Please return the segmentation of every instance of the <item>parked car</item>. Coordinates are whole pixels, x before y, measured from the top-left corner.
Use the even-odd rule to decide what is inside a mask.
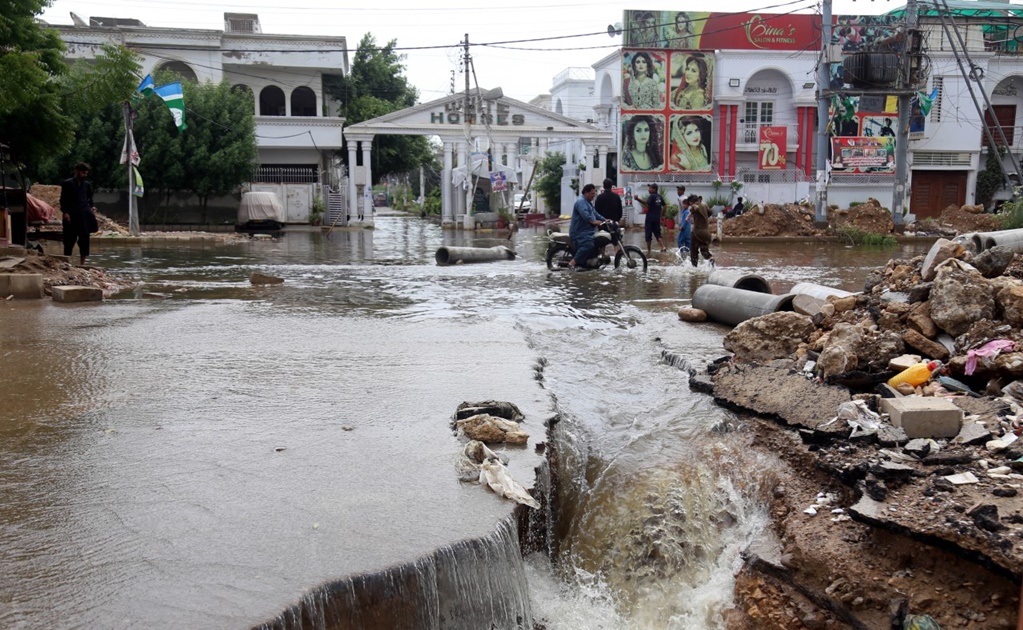
[[[517,213],[526,214],[531,212],[531,201],[525,193],[515,193],[514,196],[513,207],[513,211]]]
[[[277,231],[283,229],[284,210],[276,194],[271,192],[249,192],[243,194],[239,207],[237,222],[235,228],[237,232],[262,231]]]

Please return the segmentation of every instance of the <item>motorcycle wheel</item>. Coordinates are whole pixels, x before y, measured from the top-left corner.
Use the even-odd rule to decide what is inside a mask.
[[[548,269],[552,271],[562,269],[567,269],[568,263],[572,257],[566,246],[559,243],[549,246],[546,252],[546,262]]]
[[[616,253],[614,261],[614,265],[616,269],[620,268],[624,263],[625,268],[630,269],[638,269],[643,271],[647,271],[647,259],[645,255],[639,247],[631,245],[624,245],[622,250]]]

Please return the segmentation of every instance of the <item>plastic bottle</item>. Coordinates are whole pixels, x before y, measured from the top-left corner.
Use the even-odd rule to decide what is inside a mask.
[[[895,387],[901,383],[906,383],[914,387],[918,386],[926,382],[930,379],[932,372],[940,367],[941,363],[937,361],[917,363],[897,374],[887,381],[888,385]]]

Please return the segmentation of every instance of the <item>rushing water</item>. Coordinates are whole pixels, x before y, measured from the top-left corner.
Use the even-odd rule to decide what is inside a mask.
[[[315,628],[308,611],[323,611],[327,595],[373,597],[390,588],[392,604],[408,607],[408,627],[473,628],[488,617],[516,626],[530,615],[548,628],[716,628],[731,600],[732,576],[743,547],[764,533],[773,462],[752,450],[730,414],[687,388],[687,371],[722,355],[720,326],[681,324],[674,313],[708,275],[660,255],[647,272],[548,273],[542,261],[546,238],[537,230],[521,230],[512,239],[519,260],[441,268],[432,261],[437,246],[509,244],[500,236],[447,231],[413,217],[382,217],[373,231],[289,233],[277,239],[224,245],[109,246],[97,250],[95,263],[135,278],[141,286],[101,305],[61,306],[46,302],[8,302],[0,306],[0,356],[3,360],[0,460],[0,627],[246,627],[266,621]],[[488,398],[511,400],[523,407],[535,442],[544,440],[542,421],[555,415],[556,490],[550,563],[542,553],[524,559],[528,585],[494,565],[515,565],[508,504],[475,486],[458,483],[452,467],[458,446],[446,425],[454,404]],[[764,275],[780,292],[801,280],[858,290],[868,269],[927,251],[925,243],[890,251],[817,243],[728,243],[714,247],[719,266]],[[511,472],[529,486],[539,454],[512,451]],[[284,277],[284,286],[251,287],[247,276],[254,270]],[[385,587],[370,577],[382,567],[404,564]],[[482,540],[477,546],[448,545],[457,540]]]

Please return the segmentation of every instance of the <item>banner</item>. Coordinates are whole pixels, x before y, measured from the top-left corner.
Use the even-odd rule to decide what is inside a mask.
[[[712,172],[711,142],[713,137],[712,113],[714,104],[715,87],[713,82],[716,58],[711,52],[623,49],[621,55],[622,79],[622,124],[620,137],[619,170],[623,173],[642,173],[659,174],[689,172],[704,173]]]
[[[126,135],[120,159],[120,164],[124,164],[128,163],[129,159],[134,166],[138,166],[140,163],[140,156],[135,144],[132,130],[129,129]]]
[[[507,189],[506,176],[504,171],[493,171],[490,173],[491,189],[492,192],[502,192]]]
[[[708,50],[723,49],[746,50],[804,50],[820,48],[821,16],[812,14],[722,13],[671,11],[625,10],[623,22],[625,26],[624,43],[625,47],[653,48],[683,50]]]
[[[863,174],[895,174],[894,137],[872,137],[842,137],[832,138],[831,170],[834,175]]]
[[[787,142],[787,127],[783,126],[759,127],[759,170],[785,170],[786,166]]]
[[[144,197],[144,184],[140,173],[137,168],[133,166],[134,179],[134,183],[132,191],[132,195],[139,197]]]

